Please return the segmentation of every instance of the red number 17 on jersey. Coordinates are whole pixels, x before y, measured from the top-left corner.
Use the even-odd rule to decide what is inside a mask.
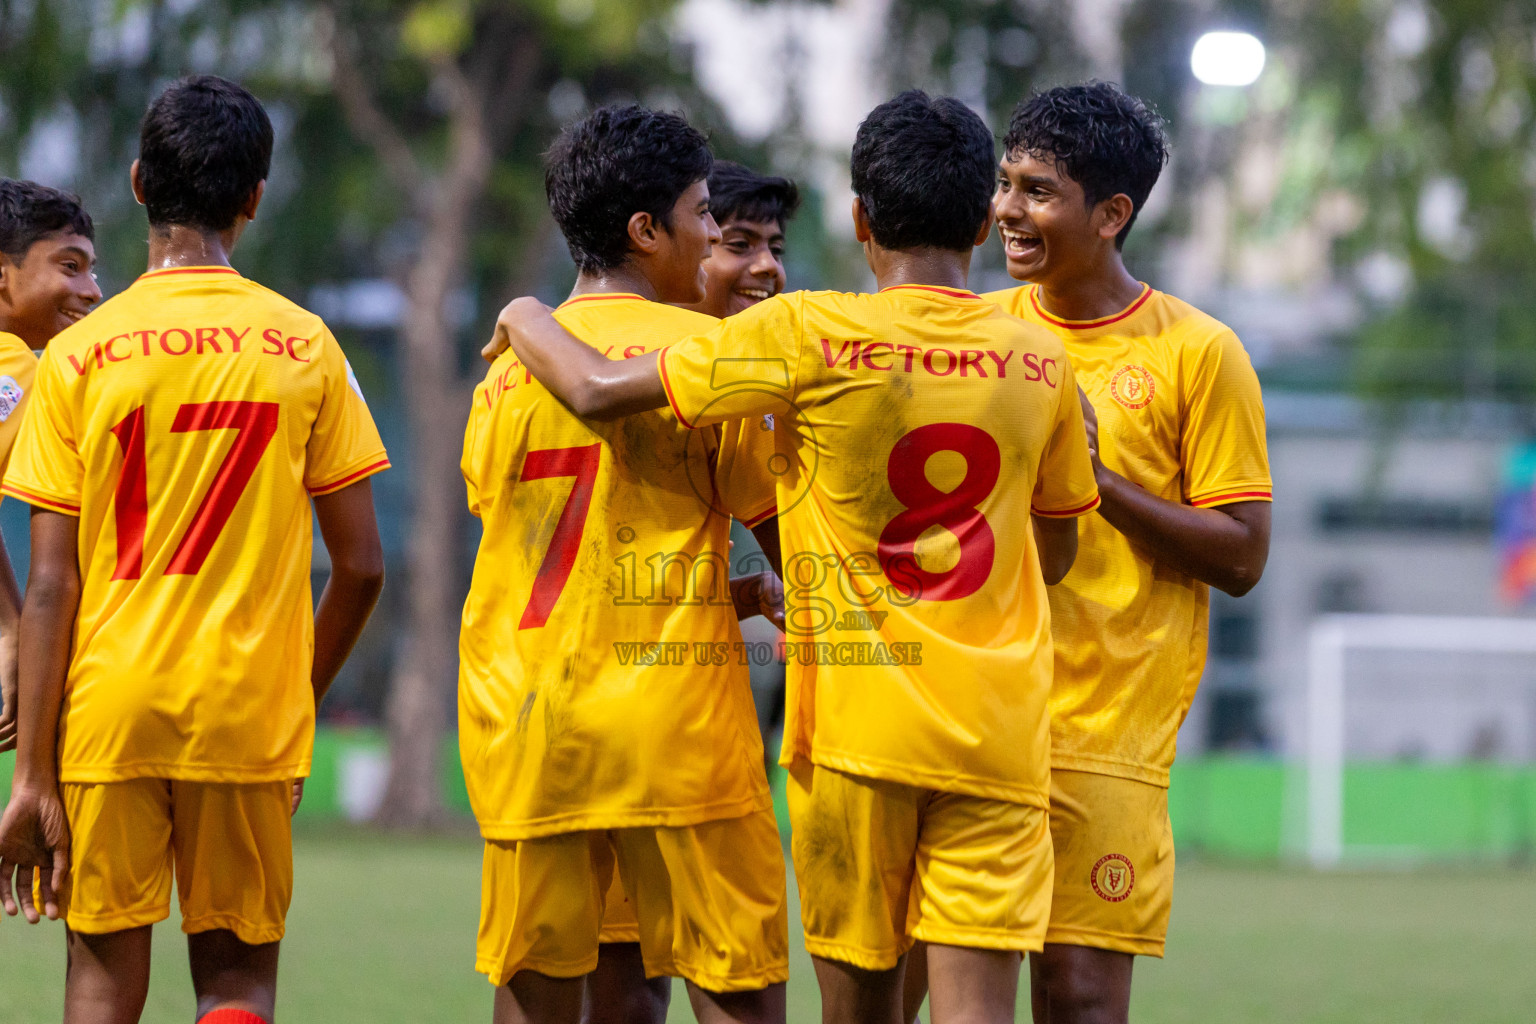
[[[234,428],[236,437],[166,567],[165,575],[195,575],[203,566],[217,537],[221,534],[277,429],[280,414],[277,402],[219,401],[181,404],[171,427],[173,433]],[[141,578],[143,567],[143,551],[148,519],[145,408],[139,405],[111,429],[123,451],[123,464],[114,497],[118,552],[112,580]]]

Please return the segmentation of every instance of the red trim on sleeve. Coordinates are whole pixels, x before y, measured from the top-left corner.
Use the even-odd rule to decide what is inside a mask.
[[[1049,518],[1071,518],[1080,516],[1092,511],[1100,506],[1101,500],[1100,495],[1096,494],[1089,503],[1073,509],[1054,511],[1031,508],[1032,514],[1038,515]]]
[[[688,429],[697,429],[696,425],[688,421],[680,408],[674,395],[673,388],[666,366],[666,358],[671,349],[670,345],[659,350],[657,363],[662,385],[668,401],[669,406],[674,415],[683,426]]]
[[[1143,284],[1140,296],[1130,305],[1120,312],[1108,317],[1090,321],[1070,321],[1057,318],[1047,312],[1040,303],[1038,296],[1039,290],[1038,286],[1029,289],[1029,297],[1032,307],[1040,317],[1053,325],[1073,330],[1083,330],[1102,327],[1115,323],[1132,315],[1143,306],[1153,293],[1149,285]]]
[[[0,490],[26,503],[79,517],[81,510],[79,506],[70,505],[64,502],[34,494],[11,483],[0,484]]]
[[[1212,505],[1251,500],[1273,500],[1271,491],[1265,490],[1251,490],[1219,494],[1189,502],[1194,507],[1208,507]]]
[[[391,468],[391,463],[387,457],[381,460],[354,472],[336,481],[310,489],[310,494],[316,496],[323,495],[337,490],[366,476]]]

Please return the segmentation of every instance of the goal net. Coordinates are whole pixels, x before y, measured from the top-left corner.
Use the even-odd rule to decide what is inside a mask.
[[[1305,846],[1308,859],[1318,867],[1442,860],[1529,859],[1536,850],[1536,619],[1338,614],[1316,619],[1309,638],[1306,720]]]

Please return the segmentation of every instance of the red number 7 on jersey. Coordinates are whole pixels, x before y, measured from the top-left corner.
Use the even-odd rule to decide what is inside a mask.
[[[528,451],[519,482],[559,477],[574,477],[574,483],[553,531],[548,549],[535,578],[528,603],[519,622],[518,630],[544,627],[572,571],[579,549],[600,463],[601,444],[595,443],[585,446]]]
[[[199,572],[247,486],[278,427],[279,409],[277,402],[219,401],[183,404],[179,409],[170,430],[177,433],[233,428],[237,434],[184,535],[174,551],[165,570],[165,575],[194,575]],[[144,406],[135,408],[111,429],[123,450],[124,460],[114,499],[118,545],[117,561],[112,580],[141,578],[148,508]]]

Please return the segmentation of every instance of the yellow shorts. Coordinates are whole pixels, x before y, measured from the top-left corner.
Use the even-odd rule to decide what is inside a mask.
[[[185,934],[227,928],[248,945],[281,940],[293,885],[289,782],[223,784],[144,778],[108,783],[63,783],[60,788],[71,832],[70,869],[62,896],[66,924],[77,933],[107,933],[156,923],[169,917],[173,870]]]
[[[1052,880],[1052,847],[1044,808],[916,787],[842,773],[801,761],[791,767],[787,784],[794,861],[808,952],[871,970],[890,969],[917,939],[972,948],[1039,951],[1045,939]]]
[[[1173,839],[1168,817],[1166,788],[1139,781],[1089,772],[1053,770],[1050,825],[1055,850],[1056,873],[1046,942],[1085,946],[1161,958],[1171,909],[1175,863]]]
[[[784,858],[771,808],[744,816],[674,828],[634,828],[569,833],[523,840],[485,842],[477,967],[494,985],[505,985],[516,972],[526,969],[559,978],[579,977],[594,970],[604,932],[605,906],[615,878],[620,877],[634,914],[633,941],[639,942],[647,976],[680,976],[711,992],[752,991],[788,979],[788,945]]]

